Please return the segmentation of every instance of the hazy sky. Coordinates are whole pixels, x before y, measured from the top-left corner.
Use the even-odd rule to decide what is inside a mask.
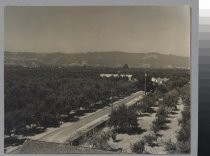
[[[150,6],[120,7],[41,7],[37,6],[31,7],[14,7],[5,7],[5,51],[26,52],[63,52],[68,53],[111,51],[140,52],[155,52],[185,56],[190,56],[190,9],[186,6]]]

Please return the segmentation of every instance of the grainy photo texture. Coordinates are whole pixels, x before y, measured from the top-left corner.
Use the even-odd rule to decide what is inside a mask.
[[[178,6],[9,6],[4,8],[4,45],[5,49],[4,58],[4,75],[5,111],[4,149],[7,154],[61,154],[65,153],[72,154],[80,153],[85,154],[95,153],[100,154],[132,153],[143,154],[189,154],[191,150],[191,133],[190,70],[190,6]]]

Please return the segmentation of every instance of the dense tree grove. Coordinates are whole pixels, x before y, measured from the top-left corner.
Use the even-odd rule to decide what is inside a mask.
[[[153,92],[162,95],[161,90],[158,86],[151,81],[151,77],[167,77],[172,79],[165,89],[166,91],[175,86],[181,86],[183,82],[189,80],[189,70],[162,70],[157,69],[151,70],[145,69],[119,68],[110,68],[78,67],[61,68],[57,67],[44,67],[34,68],[12,67],[5,67],[5,134],[18,133],[22,133],[27,130],[26,126],[31,128],[38,127],[57,127],[62,120],[62,115],[66,115],[67,117],[66,121],[71,121],[74,116],[72,114],[78,114],[84,110],[95,110],[98,108],[102,108],[106,105],[110,105],[111,90],[114,97],[120,97],[127,96],[138,90],[144,90],[144,76],[147,72],[147,92]],[[132,81],[130,81],[125,77],[100,77],[100,73],[114,73],[133,74]],[[151,103],[151,99],[146,99],[146,103]],[[177,81],[177,77],[179,77],[179,81]]]
[[[34,124],[47,127],[50,126],[58,126],[61,114],[68,114],[72,111],[83,109],[95,109],[95,105],[101,105],[103,106],[109,104],[111,93],[111,89],[113,92],[113,96],[123,96],[128,95],[136,90],[136,86],[133,82],[129,82],[126,78],[101,78],[98,73],[91,72],[85,71],[77,73],[73,72],[64,71],[57,69],[21,69],[15,70],[6,70],[5,77],[5,125],[7,132],[11,131],[11,128],[15,129],[19,129],[27,125]]]

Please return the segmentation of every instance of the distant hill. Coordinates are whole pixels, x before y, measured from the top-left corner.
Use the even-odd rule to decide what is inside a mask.
[[[190,58],[172,55],[168,55],[156,53],[137,53],[115,52],[100,52],[78,53],[71,54],[61,53],[43,53],[21,52],[5,52],[5,65],[17,65],[31,67],[46,65],[59,66],[81,66],[85,65],[90,66],[94,66],[117,67],[121,67],[125,64],[128,64],[129,67],[140,68],[189,68],[190,62]]]

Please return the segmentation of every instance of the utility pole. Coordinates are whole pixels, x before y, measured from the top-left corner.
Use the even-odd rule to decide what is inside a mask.
[[[145,96],[146,94],[146,83],[147,73],[145,73],[145,90],[144,88],[145,92]]]
[[[113,90],[111,88],[111,114],[113,111]]]

